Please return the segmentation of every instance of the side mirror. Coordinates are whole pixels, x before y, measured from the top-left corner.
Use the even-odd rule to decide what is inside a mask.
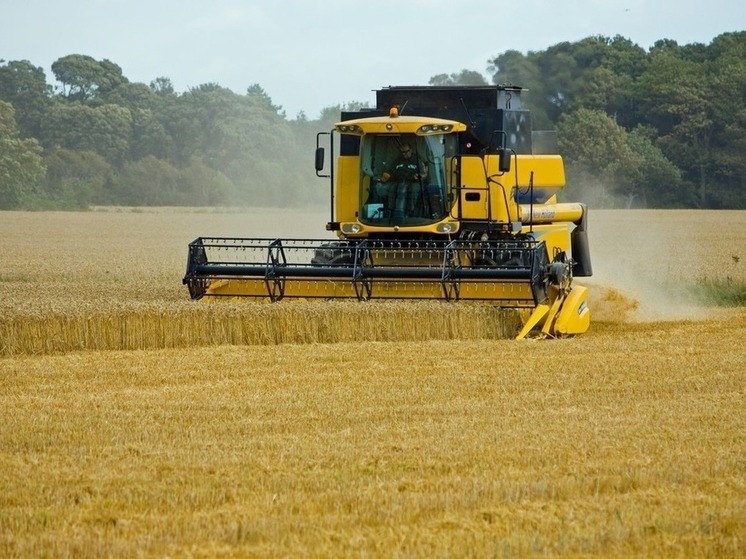
[[[505,148],[498,149],[498,157],[499,159],[498,164],[498,168],[501,173],[505,173],[510,171],[511,165],[511,156],[512,154],[510,150]]]
[[[324,166],[325,152],[323,147],[317,147],[315,153],[315,168],[318,173],[323,170]]]

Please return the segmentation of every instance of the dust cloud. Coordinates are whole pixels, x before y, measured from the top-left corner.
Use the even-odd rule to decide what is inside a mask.
[[[689,320],[699,320],[711,317],[717,311],[703,306],[696,301],[689,289],[691,282],[704,276],[703,260],[698,253],[707,249],[692,242],[699,239],[692,229],[697,221],[689,211],[619,210],[591,210],[589,214],[589,236],[593,273],[593,278],[576,278],[577,283],[590,287],[589,302],[594,320],[614,322]]]

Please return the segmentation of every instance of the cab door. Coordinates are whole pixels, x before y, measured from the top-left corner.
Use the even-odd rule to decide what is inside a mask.
[[[457,167],[456,178],[457,182],[456,191],[457,204],[455,217],[460,220],[467,220],[485,221],[489,219],[490,202],[485,169],[482,158],[478,156],[462,156],[456,159]]]

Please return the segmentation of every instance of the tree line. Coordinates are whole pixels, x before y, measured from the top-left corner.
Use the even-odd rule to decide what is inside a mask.
[[[74,53],[56,60],[51,67],[58,86],[47,84],[45,72],[28,61],[0,61],[0,209],[72,209],[94,205],[291,206],[325,203],[328,192],[313,175],[312,164],[316,132],[329,130],[341,111],[362,107],[362,102],[326,107],[315,121],[301,113],[291,120],[258,83],[241,95],[212,82],[177,94],[169,78],[158,77],[149,84],[130,82],[116,63]],[[556,129],[567,169],[569,199],[585,201],[597,207],[700,208],[746,208],[746,32],[724,33],[707,44],[682,45],[663,39],[646,51],[625,38],[596,36],[534,52],[506,51],[487,61],[487,76],[472,70],[432,76],[431,85],[478,85],[511,83],[528,89],[522,104],[531,110],[535,129]]]

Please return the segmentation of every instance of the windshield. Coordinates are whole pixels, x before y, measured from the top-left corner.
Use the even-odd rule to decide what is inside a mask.
[[[359,214],[361,222],[373,225],[419,225],[438,222],[447,214],[446,165],[447,159],[455,153],[456,136],[440,135],[420,136],[406,134],[402,135],[366,135],[361,140],[361,208]]]

